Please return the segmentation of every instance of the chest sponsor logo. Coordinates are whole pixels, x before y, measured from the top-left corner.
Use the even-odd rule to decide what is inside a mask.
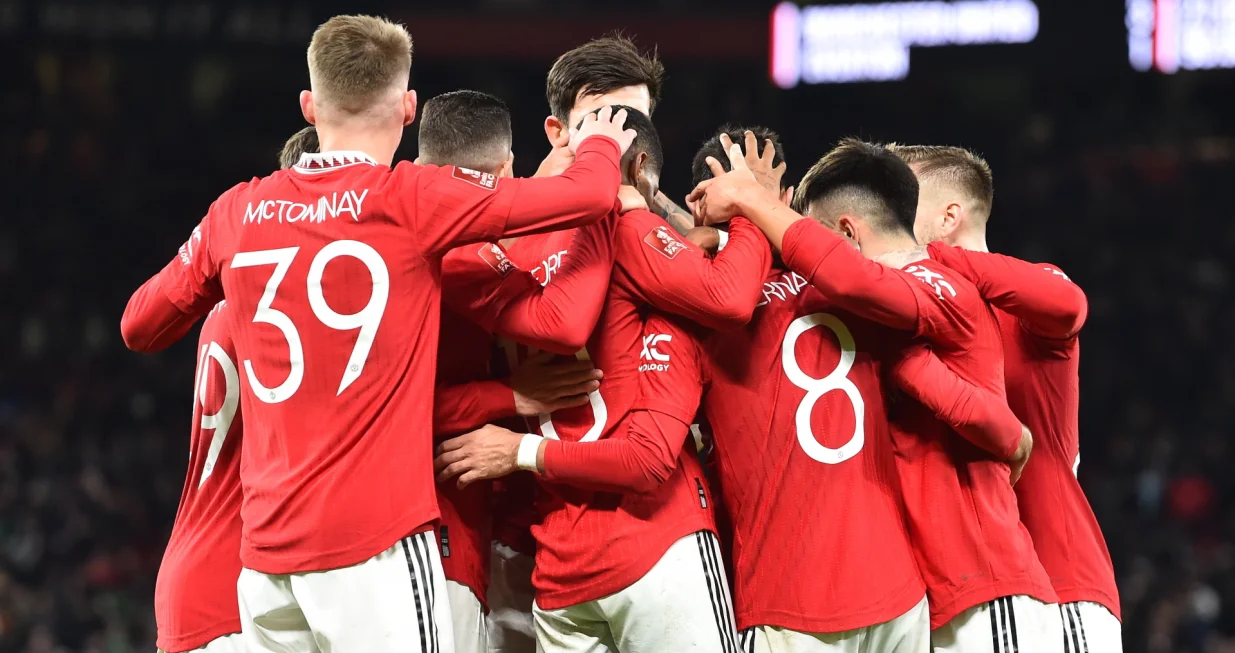
[[[509,258],[501,246],[495,243],[488,243],[481,246],[477,254],[496,272],[502,277],[506,277],[515,269],[515,265]]]
[[[670,233],[667,227],[662,226],[658,226],[651,231],[644,239],[645,243],[668,258],[673,259],[682,251],[686,249],[686,245],[679,240]]]
[[[493,173],[486,173],[462,167],[455,167],[452,174],[456,178],[487,190],[491,191],[496,190],[498,179]]]
[[[670,355],[662,352],[656,348],[662,343],[668,343],[672,341],[672,336],[667,334],[648,334],[643,337],[643,345],[640,357],[641,361],[648,361],[639,365],[639,372],[652,371],[667,371],[669,367]]]

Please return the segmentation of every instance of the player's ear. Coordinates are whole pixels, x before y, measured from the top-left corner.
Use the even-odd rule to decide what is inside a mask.
[[[413,160],[413,164],[418,166],[422,165],[421,162],[420,158],[418,156]]]
[[[940,238],[946,241],[962,226],[965,217],[963,207],[958,203],[950,203],[945,208],[942,216],[938,231]]]
[[[648,159],[647,152],[640,152],[632,157],[629,164],[624,172],[624,181],[637,187],[643,183],[644,170]]]
[[[794,192],[795,188],[791,185],[782,191],[781,196],[781,201],[787,206],[791,206]]]
[[[409,90],[404,93],[402,100],[403,112],[403,126],[409,126],[415,119],[418,106],[417,103],[417,95],[415,90]]]
[[[308,90],[302,90],[299,97],[299,102],[302,114],[309,125],[316,125],[316,121],[315,108],[313,100],[312,92]]]
[[[556,143],[561,139],[564,132],[568,131],[567,127],[563,124],[561,120],[556,117],[551,115],[546,118],[544,124],[545,135],[551,144]]]
[[[502,178],[513,177],[513,168],[514,156],[512,151],[509,158],[500,165],[497,177]]]

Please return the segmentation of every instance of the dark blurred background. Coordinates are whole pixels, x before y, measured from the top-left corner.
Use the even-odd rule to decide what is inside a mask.
[[[180,493],[186,464],[194,358],[191,343],[148,358],[125,351],[117,327],[130,291],[167,261],[217,195],[238,181],[271,172],[281,142],[302,125],[296,93],[308,85],[303,52],[313,28],[332,13],[377,12],[406,21],[416,41],[413,82],[423,98],[461,87],[502,95],[515,113],[517,172],[529,175],[548,150],[541,127],[545,115],[544,76],[556,54],[620,27],[646,48],[658,47],[669,75],[656,116],[668,162],[662,189],[678,199],[689,191],[689,160],[698,144],[724,121],[767,124],[783,134],[792,174],[799,175],[840,136],[969,146],[985,155],[995,171],[997,194],[990,243],[998,251],[1058,264],[1088,292],[1092,310],[1083,334],[1080,477],[1106,534],[1121,587],[1127,652],[1235,652],[1235,450],[1235,347],[1225,339],[1235,325],[1232,285],[1235,233],[1231,212],[1235,148],[1235,71],[1136,72],[1129,62],[1128,13],[1152,0],[1039,0],[1038,36],[1028,44],[915,49],[904,81],[777,88],[769,82],[769,4],[742,0],[627,0],[618,4],[559,0],[463,0],[419,2],[0,0],[0,172],[4,198],[0,234],[0,653],[152,651],[152,587]],[[1202,27],[1235,44],[1235,2],[1196,0]],[[414,128],[399,155],[415,155]]]

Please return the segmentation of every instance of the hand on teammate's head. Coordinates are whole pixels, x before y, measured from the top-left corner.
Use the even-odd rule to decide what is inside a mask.
[[[756,136],[753,131],[747,130],[744,134],[744,143],[740,145],[734,143],[727,133],[720,134],[719,139],[725,150],[729,155],[730,162],[734,162],[735,154],[740,154],[740,158],[764,188],[779,195],[781,191],[781,182],[787,168],[786,162],[782,161],[775,165],[775,145],[771,139],[765,139],[761,150]]]
[[[623,108],[615,112],[609,107],[604,107],[596,113],[592,113],[585,116],[577,128],[572,128],[569,144],[569,148],[572,153],[576,153],[579,145],[592,136],[607,136],[617,142],[624,155],[637,136],[636,130],[624,128],[628,112]]]
[[[714,174],[714,178],[701,182],[686,199],[693,206],[697,217],[703,224],[712,225],[726,222],[742,213],[741,205],[768,192],[748,167],[740,146],[734,144],[729,151],[731,170],[726,173],[720,162],[709,156],[707,162]]]

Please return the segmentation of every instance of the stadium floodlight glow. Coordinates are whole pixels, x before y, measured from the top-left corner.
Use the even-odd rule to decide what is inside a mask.
[[[1135,70],[1144,71],[1154,68],[1163,73],[1171,74],[1181,70],[1194,70],[1220,68],[1235,68],[1235,0],[1126,0],[1126,19],[1129,61]]]
[[[771,15],[770,77],[780,88],[791,88],[800,82],[810,84],[900,80],[909,75],[910,47],[928,47],[1031,42],[1037,36],[1039,19],[1037,5],[1030,0],[927,0],[920,1],[799,7],[790,1],[775,5]]]

